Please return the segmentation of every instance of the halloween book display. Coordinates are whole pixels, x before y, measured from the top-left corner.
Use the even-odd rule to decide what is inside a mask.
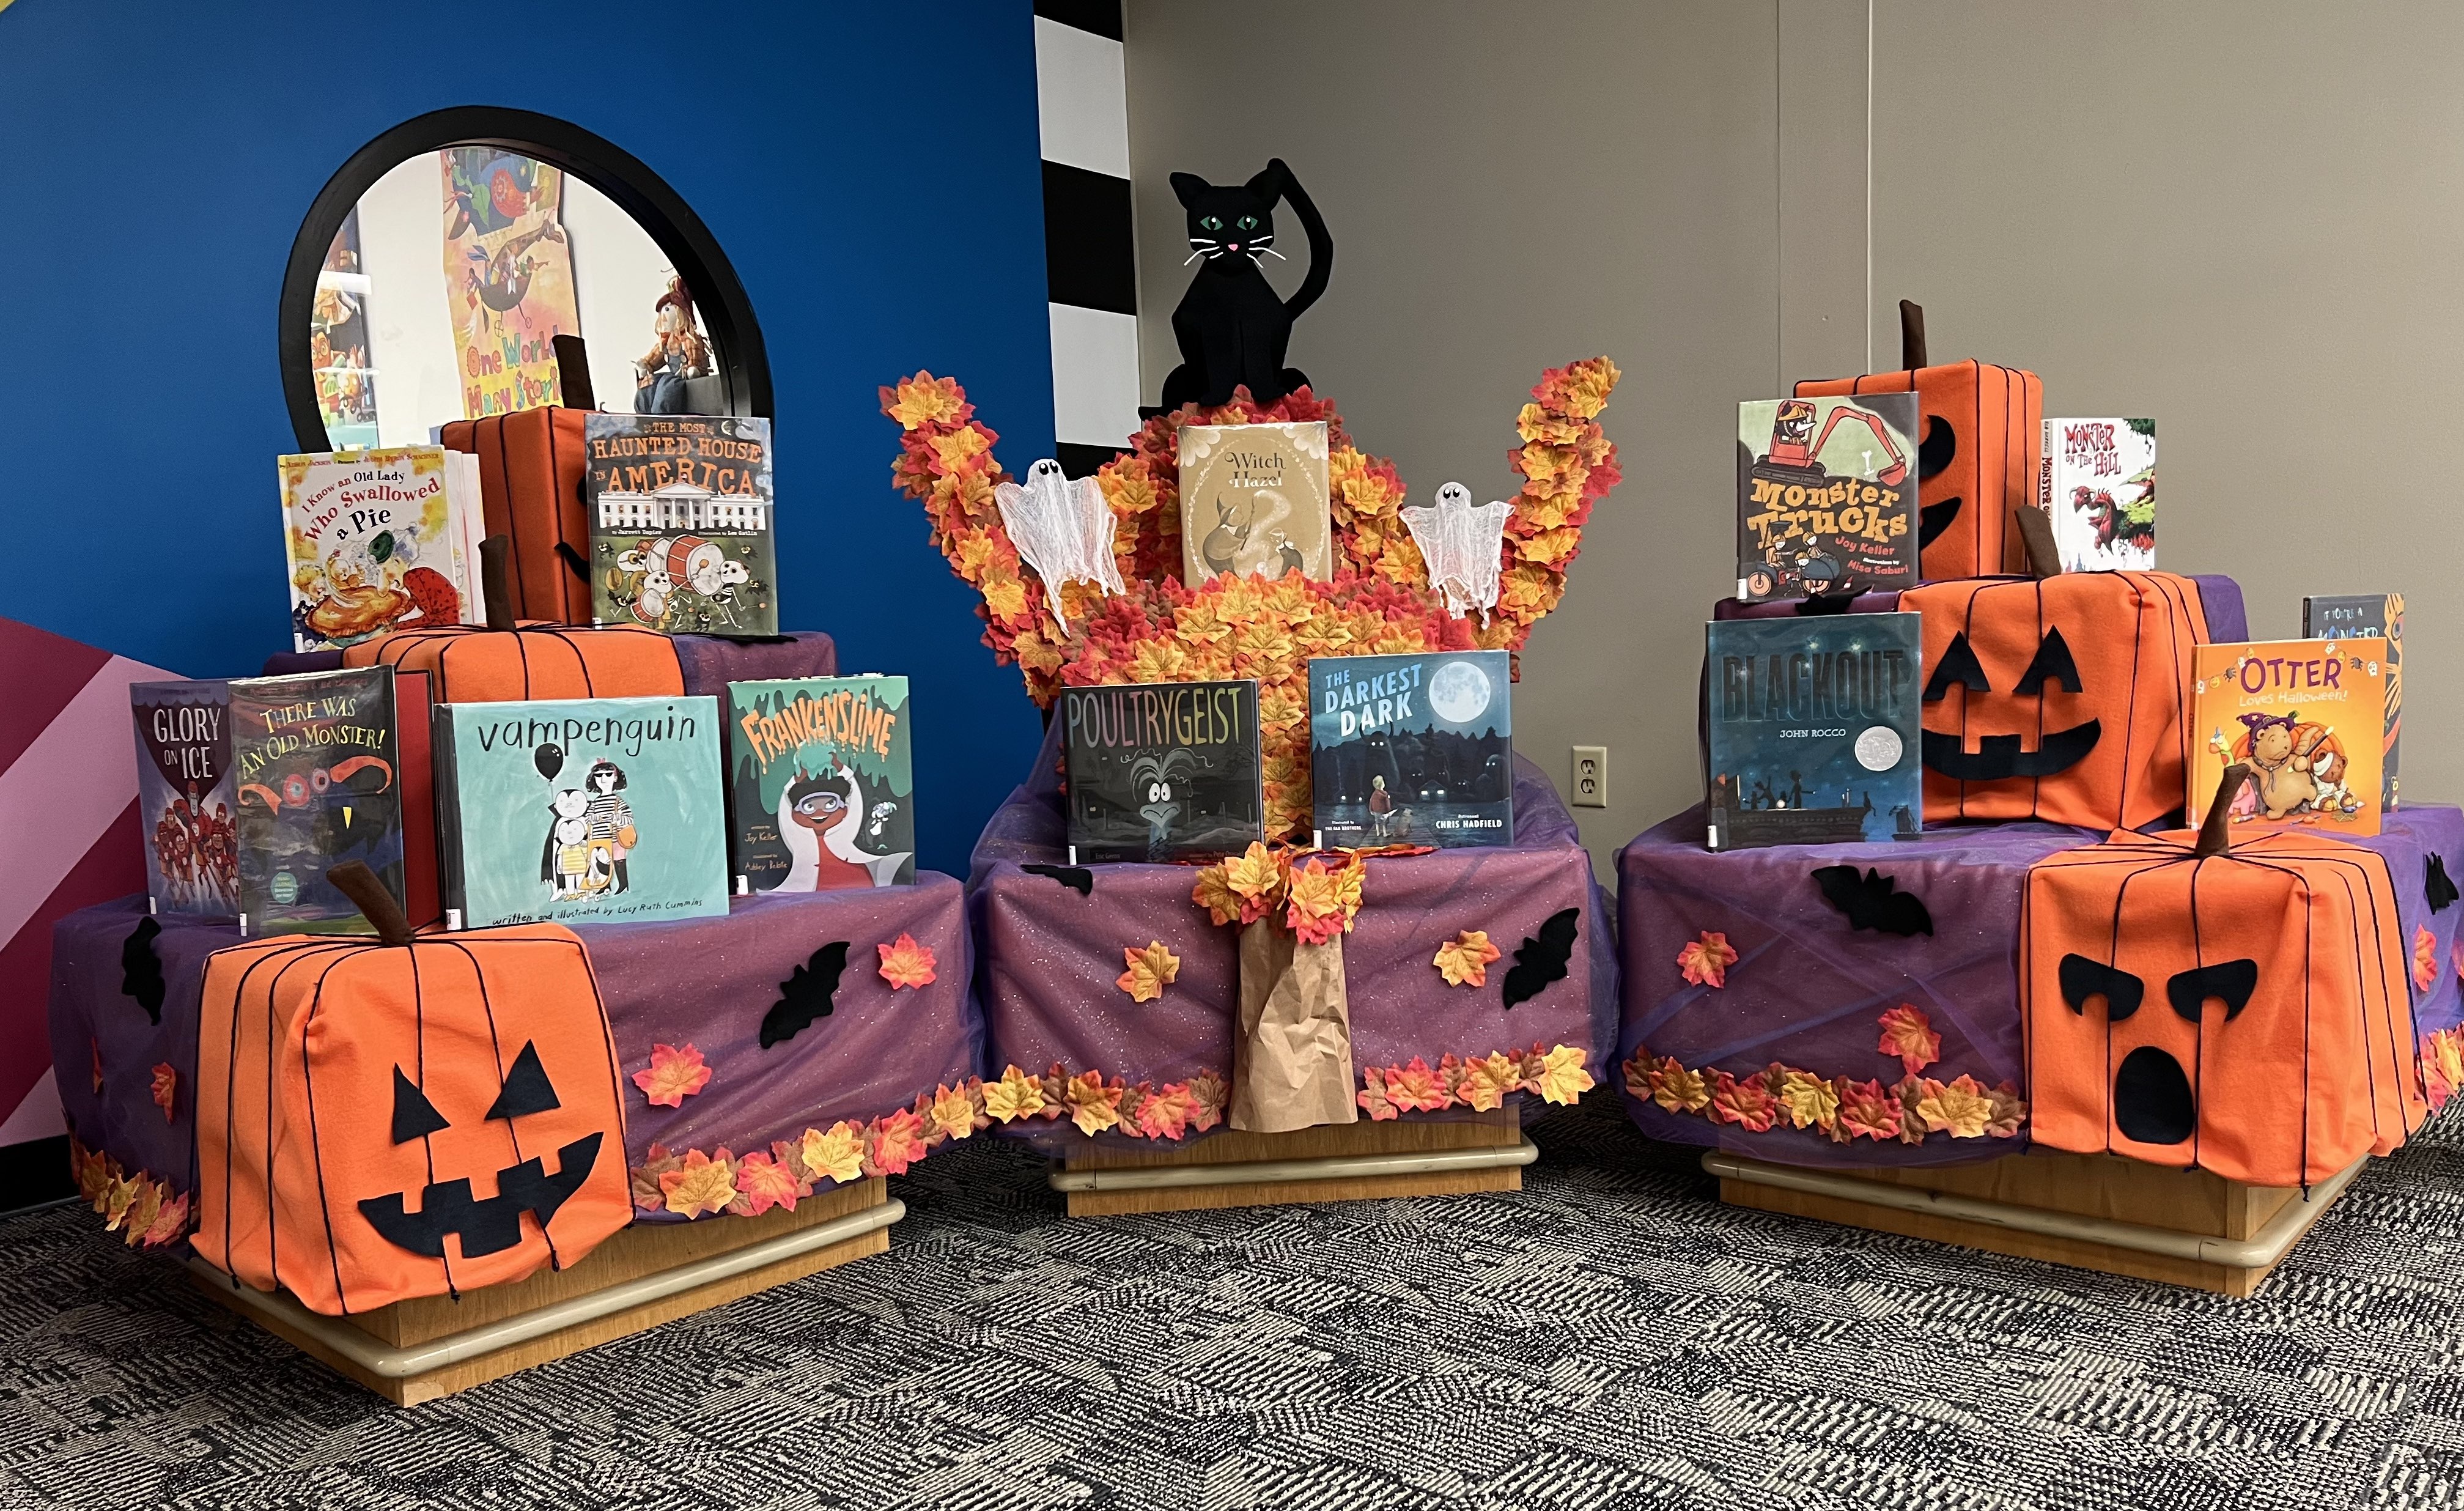
[[[2250,774],[2229,805],[2227,822],[2252,832],[2300,827],[2342,837],[2376,834],[2381,825],[2383,722],[2387,697],[2387,641],[2375,637],[2205,644],[2196,648],[2190,722],[2196,738],[2189,776],[2189,801],[2202,810],[2229,767],[2243,767]]]
[[[1749,401],[1739,404],[1737,596],[1748,601],[1853,595],[1913,586],[1918,576],[1916,397],[1909,392],[1864,397]]]
[[[229,683],[218,679],[136,683],[129,688],[138,751],[138,822],[145,846],[150,911],[164,917],[232,918],[239,908],[235,784],[232,777]]]
[[[762,417],[592,414],[585,422],[592,617],[599,624],[632,624],[661,631],[767,637],[778,630],[770,422]]]
[[[1893,612],[1711,622],[1706,628],[1706,844],[1713,851],[1766,845],[1892,840],[1920,833],[1923,809],[1919,763],[1920,616]]]
[[[2400,593],[2306,596],[2303,600],[2303,634],[2305,638],[2377,638],[2383,640],[2386,693],[2382,767],[2382,810],[2388,812],[2399,808],[2400,788],[2398,773],[2402,705],[2401,678],[2403,643],[2404,596]]]
[[[1513,843],[1511,685],[1507,654],[1489,651],[1314,658],[1309,662],[1310,758],[1316,843],[1339,848],[1417,843],[1445,848]]]
[[[485,530],[476,458],[439,447],[417,446],[353,452],[283,456],[278,459],[296,651],[304,652],[349,646],[388,631],[481,622],[477,546]]]
[[[1331,576],[1328,428],[1324,422],[1291,422],[1277,424],[1220,425],[1185,424],[1177,432],[1181,482],[1183,581],[1192,585],[1223,575],[1275,578],[1289,573],[1323,581]]]
[[[2156,430],[2153,418],[2048,418],[2043,421],[2038,504],[2051,515],[2061,567],[2063,571],[2152,570],[2156,565]]]
[[[391,669],[379,667],[234,680],[229,684],[231,774],[237,800],[235,827],[240,924],[243,934],[361,932],[369,927],[357,905],[328,879],[331,868],[354,860],[368,866],[399,901],[406,892],[402,763]]]
[[[1161,861],[1238,854],[1263,838],[1258,683],[1243,680],[1064,688],[1057,715],[1067,769],[1067,834],[1070,864],[1114,860]]]
[[[734,871],[739,892],[804,892],[911,883],[914,880],[914,826],[908,680],[904,677],[864,676],[729,683],[727,735]]]

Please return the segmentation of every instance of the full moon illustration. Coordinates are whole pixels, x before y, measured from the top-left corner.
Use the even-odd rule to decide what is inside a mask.
[[[1430,706],[1439,717],[1448,722],[1466,723],[1480,717],[1489,704],[1492,691],[1488,678],[1475,663],[1459,660],[1441,666],[1430,680],[1428,695]]]

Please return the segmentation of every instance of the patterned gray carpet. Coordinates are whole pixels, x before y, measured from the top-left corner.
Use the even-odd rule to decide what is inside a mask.
[[[417,1410],[389,1409],[194,1296],[171,1272],[101,1239],[89,1213],[63,1209],[0,1221],[0,1502],[100,1506],[593,1507],[1716,1507],[1994,1508],[2459,1506],[2464,1494],[2464,1123],[2450,1116],[2363,1178],[2255,1301],[2242,1302],[1720,1208],[1686,1154],[1646,1144],[1601,1094],[1532,1129],[1545,1153],[1522,1194],[1068,1223],[1033,1161],[985,1141],[942,1151],[893,1188],[912,1207],[890,1254]]]

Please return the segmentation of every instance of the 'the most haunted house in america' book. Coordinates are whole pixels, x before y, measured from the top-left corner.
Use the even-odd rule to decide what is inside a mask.
[[[599,623],[636,623],[664,632],[756,636],[778,633],[770,422],[763,418],[593,414],[585,422],[593,614]]]
[[[1076,861],[1155,861],[1240,853],[1264,836],[1257,682],[1244,680],[1063,688],[1060,707],[1067,779],[1067,839]]]
[[[1922,815],[1919,723],[1920,616],[1913,612],[1720,621],[1708,625],[1706,716],[1708,770],[1708,848],[1717,851],[1760,845],[1885,840],[1918,833]]]

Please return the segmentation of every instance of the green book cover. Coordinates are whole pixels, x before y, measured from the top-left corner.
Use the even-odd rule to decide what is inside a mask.
[[[586,474],[594,619],[603,624],[640,624],[666,633],[757,636],[778,633],[777,579],[772,529],[772,445],[767,418],[591,413],[585,421]]]
[[[728,729],[735,873],[748,891],[812,891],[913,883],[915,870],[908,682],[904,677],[865,676],[731,682],[728,689]]]

